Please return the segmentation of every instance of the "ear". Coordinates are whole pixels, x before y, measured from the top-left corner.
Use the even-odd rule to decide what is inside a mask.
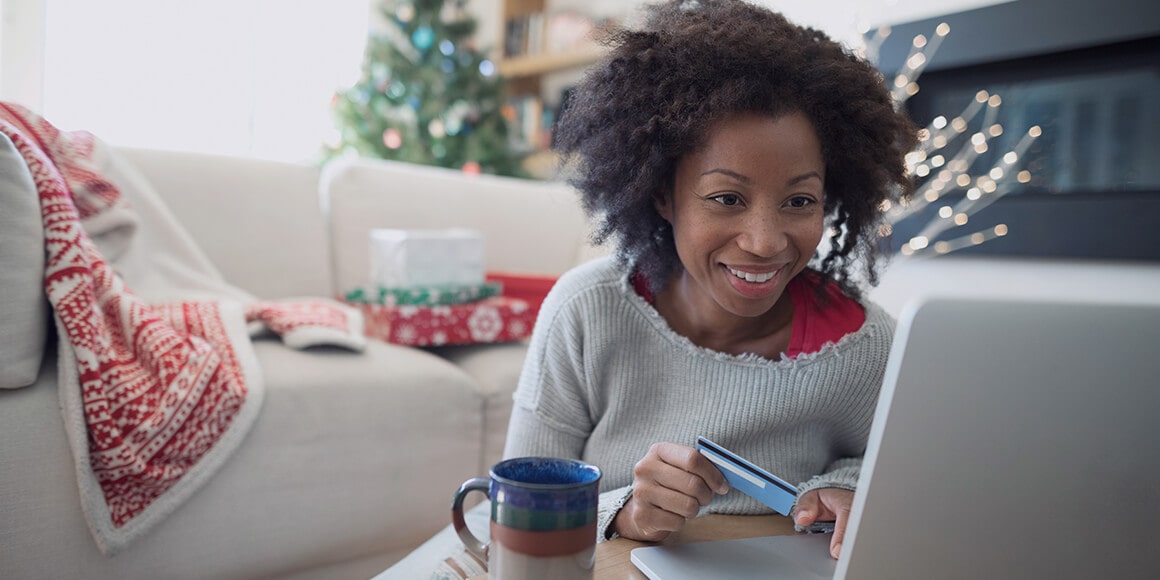
[[[672,191],[667,191],[654,196],[654,206],[661,217],[671,224],[672,224],[673,215]]]

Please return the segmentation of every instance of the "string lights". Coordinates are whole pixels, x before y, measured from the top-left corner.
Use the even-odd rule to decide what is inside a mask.
[[[979,157],[995,149],[999,140],[1008,130],[997,121],[1002,101],[1000,95],[979,90],[959,115],[950,118],[940,115],[919,131],[917,147],[906,156],[907,171],[921,183],[908,201],[897,198],[885,202],[882,207],[887,221],[879,229],[879,237],[892,237],[899,222],[925,210],[933,204],[940,204],[928,222],[900,248],[900,252],[907,256],[932,256],[945,254],[1007,235],[1009,229],[1003,224],[964,234],[958,228],[969,229],[972,216],[1019,186],[1031,182],[1031,171],[1020,166],[1028,149],[1042,133],[1039,126],[1032,126],[1009,152],[994,157],[997,161],[984,171],[973,170]],[[893,78],[891,90],[896,106],[900,107],[920,90],[917,80],[950,30],[949,24],[939,23],[930,39],[921,34],[915,36],[902,70]],[[889,27],[882,27],[867,39],[863,53],[875,57],[882,42],[890,33]],[[968,136],[968,129],[973,126],[980,128]]]

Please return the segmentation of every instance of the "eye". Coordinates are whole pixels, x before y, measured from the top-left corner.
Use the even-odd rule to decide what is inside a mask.
[[[798,209],[806,208],[818,202],[811,197],[805,196],[796,196],[785,202],[787,207]]]
[[[742,204],[742,200],[739,195],[732,193],[725,193],[708,198],[728,207],[738,206]]]

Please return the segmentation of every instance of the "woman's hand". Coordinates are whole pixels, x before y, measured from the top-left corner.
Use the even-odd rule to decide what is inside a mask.
[[[712,463],[693,448],[673,443],[658,443],[651,446],[646,456],[635,465],[632,497],[618,513],[613,521],[613,529],[623,537],[644,541],[661,541],[670,534],[683,528],[687,519],[696,516],[701,508],[712,500],[714,493],[725,494],[729,488],[724,476]]]
[[[835,559],[839,557],[846,527],[851,510],[854,492],[837,488],[820,488],[809,491],[798,499],[794,515],[794,522],[800,526],[807,526],[817,521],[835,521],[835,526],[830,545],[831,556]]]

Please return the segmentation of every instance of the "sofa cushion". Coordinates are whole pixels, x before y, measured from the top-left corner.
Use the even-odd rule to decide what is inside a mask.
[[[43,284],[45,262],[44,237],[38,193],[27,166],[10,139],[0,133],[0,265],[0,329],[0,388],[18,388],[30,385],[36,380],[44,350],[49,327],[49,308]]]
[[[361,355],[327,347],[295,352],[274,340],[258,340],[254,345],[266,382],[266,396],[259,418],[233,457],[181,507],[125,551],[110,559],[100,555],[83,519],[73,465],[58,405],[55,366],[49,359],[35,388],[0,392],[0,423],[5,429],[5,442],[0,447],[0,576],[15,578],[83,578],[94,580],[125,578],[272,578],[337,562],[372,559],[384,568],[450,522],[451,496],[460,483],[477,474],[481,402],[468,375],[428,352],[375,342]]]
[[[450,346],[428,349],[432,352],[454,363],[474,379],[483,398],[483,451],[481,461],[477,471],[480,476],[486,475],[491,466],[502,458],[513,401],[512,397],[522,371],[527,350],[527,342],[516,342],[507,344]]]

